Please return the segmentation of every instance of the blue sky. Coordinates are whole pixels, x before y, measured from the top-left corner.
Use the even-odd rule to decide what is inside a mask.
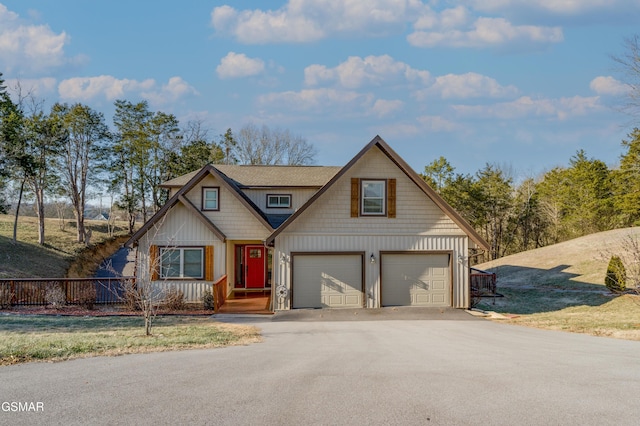
[[[566,164],[579,148],[613,166],[623,151],[620,143],[631,130],[629,117],[615,110],[625,91],[610,55],[621,55],[624,39],[639,31],[640,0],[359,0],[221,1],[171,1],[0,0],[0,69],[10,89],[17,83],[49,102],[82,102],[105,114],[110,124],[115,99],[147,100],[152,110],[175,114],[181,122],[196,119],[204,121],[214,136],[250,123],[291,130],[316,146],[318,165],[343,165],[378,133],[417,171],[442,155],[461,173],[474,173],[489,162],[513,168],[518,178],[535,176],[555,166]]]

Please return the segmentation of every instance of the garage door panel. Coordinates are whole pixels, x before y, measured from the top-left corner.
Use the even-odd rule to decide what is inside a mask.
[[[381,289],[381,306],[451,306],[450,295],[451,284],[448,254],[402,253],[383,253],[381,257],[382,266]]]
[[[363,278],[362,269],[362,254],[346,254],[334,255],[330,254],[312,255],[302,255],[298,254],[294,256],[293,281],[293,308],[345,308],[362,307],[363,300],[362,289]]]

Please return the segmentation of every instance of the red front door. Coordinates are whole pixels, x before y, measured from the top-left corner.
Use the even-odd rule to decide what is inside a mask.
[[[265,250],[264,246],[245,246],[245,288],[264,288],[265,284]]]

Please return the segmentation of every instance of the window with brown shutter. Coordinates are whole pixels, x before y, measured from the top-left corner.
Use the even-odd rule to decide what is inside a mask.
[[[205,246],[205,261],[204,259],[205,266],[205,281],[214,281],[214,256],[213,258],[214,250],[214,246]]]
[[[359,217],[360,192],[359,190],[360,186],[360,180],[357,178],[351,178],[351,217]]]
[[[369,179],[351,178],[351,217],[376,216],[385,216],[389,218],[396,218],[396,179]]]
[[[387,205],[388,217],[391,218],[396,218],[396,179],[388,179],[388,189],[387,193],[388,193]]]
[[[160,263],[158,245],[151,245],[149,249],[149,264],[150,270],[151,280],[154,281],[159,279],[159,273]]]

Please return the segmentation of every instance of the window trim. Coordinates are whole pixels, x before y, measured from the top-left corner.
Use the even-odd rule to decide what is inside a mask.
[[[266,197],[266,207],[269,208],[291,208],[292,202],[292,194],[267,194]],[[288,204],[286,205],[271,205],[270,202],[270,197],[278,197],[278,204],[280,201],[280,197],[287,197],[288,199]]]
[[[159,255],[159,279],[168,280],[203,280],[205,277],[205,247],[197,246],[194,247],[190,246],[183,246],[185,247],[164,248],[160,248]],[[196,250],[200,251],[200,276],[184,276],[184,250]],[[164,272],[166,268],[163,267],[163,257],[166,251],[180,251],[180,265],[179,276],[166,276]]]
[[[202,187],[202,191],[201,210],[204,211],[220,211],[220,187]],[[215,191],[217,195],[216,202],[216,208],[207,208],[206,205],[206,194],[208,190],[212,190]]]
[[[360,216],[367,217],[385,217],[387,216],[388,179],[373,179],[363,178],[360,179],[359,192],[359,202]],[[382,184],[382,190],[383,192],[381,197],[382,205],[382,212],[365,212],[365,208],[364,204],[365,200],[365,195],[364,186],[368,183],[377,183]],[[374,198],[372,197],[366,197],[369,198]]]

